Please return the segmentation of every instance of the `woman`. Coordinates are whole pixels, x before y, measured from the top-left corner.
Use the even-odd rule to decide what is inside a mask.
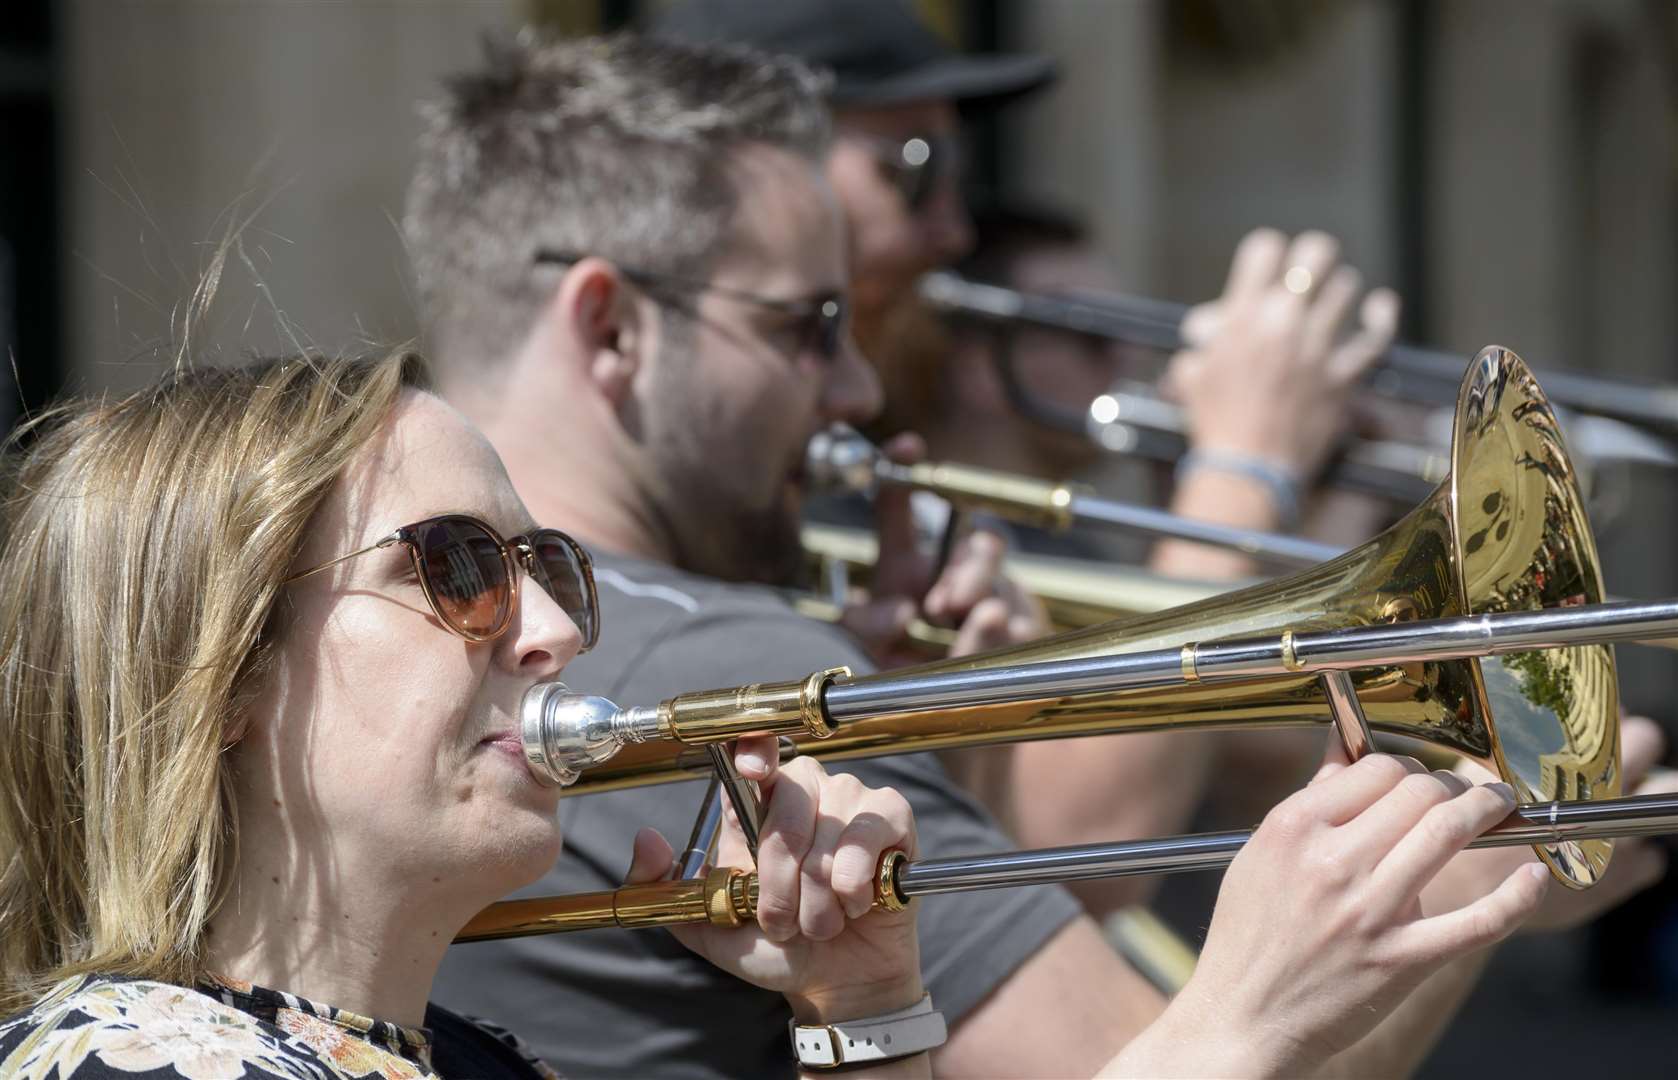
[[[0,852],[0,1075],[245,1077],[543,1076],[497,1033],[425,1003],[442,950],[477,909],[538,877],[560,852],[555,790],[538,785],[523,764],[515,713],[526,688],[553,677],[599,633],[586,555],[561,533],[535,528],[483,437],[420,385],[411,356],[369,361],[289,360],[239,370],[188,372],[113,405],[79,405],[36,425],[15,480],[0,563]],[[1374,757],[1326,778],[1279,808],[1229,874],[1202,973],[1113,1066],[1120,1071],[1301,1071],[1354,1040],[1454,951],[1499,938],[1536,904],[1544,884],[1522,870],[1491,896],[1452,915],[1422,920],[1414,894],[1454,849],[1507,812],[1509,797]],[[916,849],[904,801],[801,761],[780,769],[771,739],[745,739],[735,760],[765,787],[759,926],[683,932],[684,942],[730,972],[784,993],[803,1024],[857,1022],[917,1006],[923,998],[912,914],[869,910],[871,869],[887,848]],[[649,880],[668,870],[669,845],[643,834],[630,877]],[[880,1064],[886,1075],[926,1075],[926,1053]]]

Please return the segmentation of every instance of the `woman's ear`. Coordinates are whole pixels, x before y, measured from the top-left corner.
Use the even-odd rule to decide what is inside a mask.
[[[251,725],[251,720],[249,712],[242,709],[227,720],[223,727],[221,747],[224,751],[230,749],[242,741],[250,731]]]

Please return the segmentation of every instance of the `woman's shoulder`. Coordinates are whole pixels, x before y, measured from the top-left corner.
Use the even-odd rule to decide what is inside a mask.
[[[0,1021],[0,1076],[21,1080],[120,1077],[126,1080],[185,1077],[194,1080],[216,1080],[223,1077],[295,1080],[317,1076],[276,1033],[266,1030],[256,1018],[196,990],[152,980],[104,976],[86,976],[64,980],[26,1011]]]

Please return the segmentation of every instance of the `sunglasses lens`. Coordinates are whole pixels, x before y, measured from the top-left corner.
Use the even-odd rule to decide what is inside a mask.
[[[491,636],[504,625],[510,613],[511,593],[506,563],[497,540],[482,527],[469,519],[448,517],[427,522],[418,529],[417,542],[420,564],[440,617],[456,631],[476,639]]]
[[[597,639],[599,619],[590,573],[586,570],[576,549],[563,535],[553,530],[539,530],[530,537],[529,543],[536,556],[531,574],[576,625],[582,637],[584,650],[591,647]]]
[[[828,299],[821,302],[817,317],[816,346],[820,356],[830,363],[838,358],[846,330],[847,316],[845,301],[838,299]]]

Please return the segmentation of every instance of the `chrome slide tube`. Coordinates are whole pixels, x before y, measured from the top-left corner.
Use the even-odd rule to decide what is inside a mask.
[[[998,321],[1017,321],[1165,350],[1176,350],[1184,345],[1181,329],[1189,305],[1118,294],[1040,295],[973,281],[945,270],[922,276],[919,286],[921,297],[935,308]],[[1647,384],[1548,370],[1537,373],[1551,401],[1576,410],[1670,432],[1678,432],[1678,386]],[[1449,401],[1462,378],[1462,358],[1440,350],[1395,344],[1383,355],[1370,379],[1379,392],[1426,402]]]
[[[825,688],[823,702],[828,719],[838,724],[882,714],[998,704],[1095,691],[1150,687],[1227,678],[1313,673],[1412,662],[1457,659],[1579,644],[1678,637],[1678,601],[1624,602],[1499,613],[1314,632],[1286,633],[1105,656],[922,675],[872,675],[864,681],[835,680]]]
[[[1234,830],[1157,839],[1083,845],[1015,852],[916,860],[899,871],[895,882],[905,897],[1084,880],[1226,868],[1253,834],[1253,830]],[[1521,820],[1498,826],[1470,842],[1469,849],[1549,843],[1592,838],[1616,838],[1678,832],[1678,795],[1659,794],[1580,802],[1558,802],[1521,805],[1513,813]]]

